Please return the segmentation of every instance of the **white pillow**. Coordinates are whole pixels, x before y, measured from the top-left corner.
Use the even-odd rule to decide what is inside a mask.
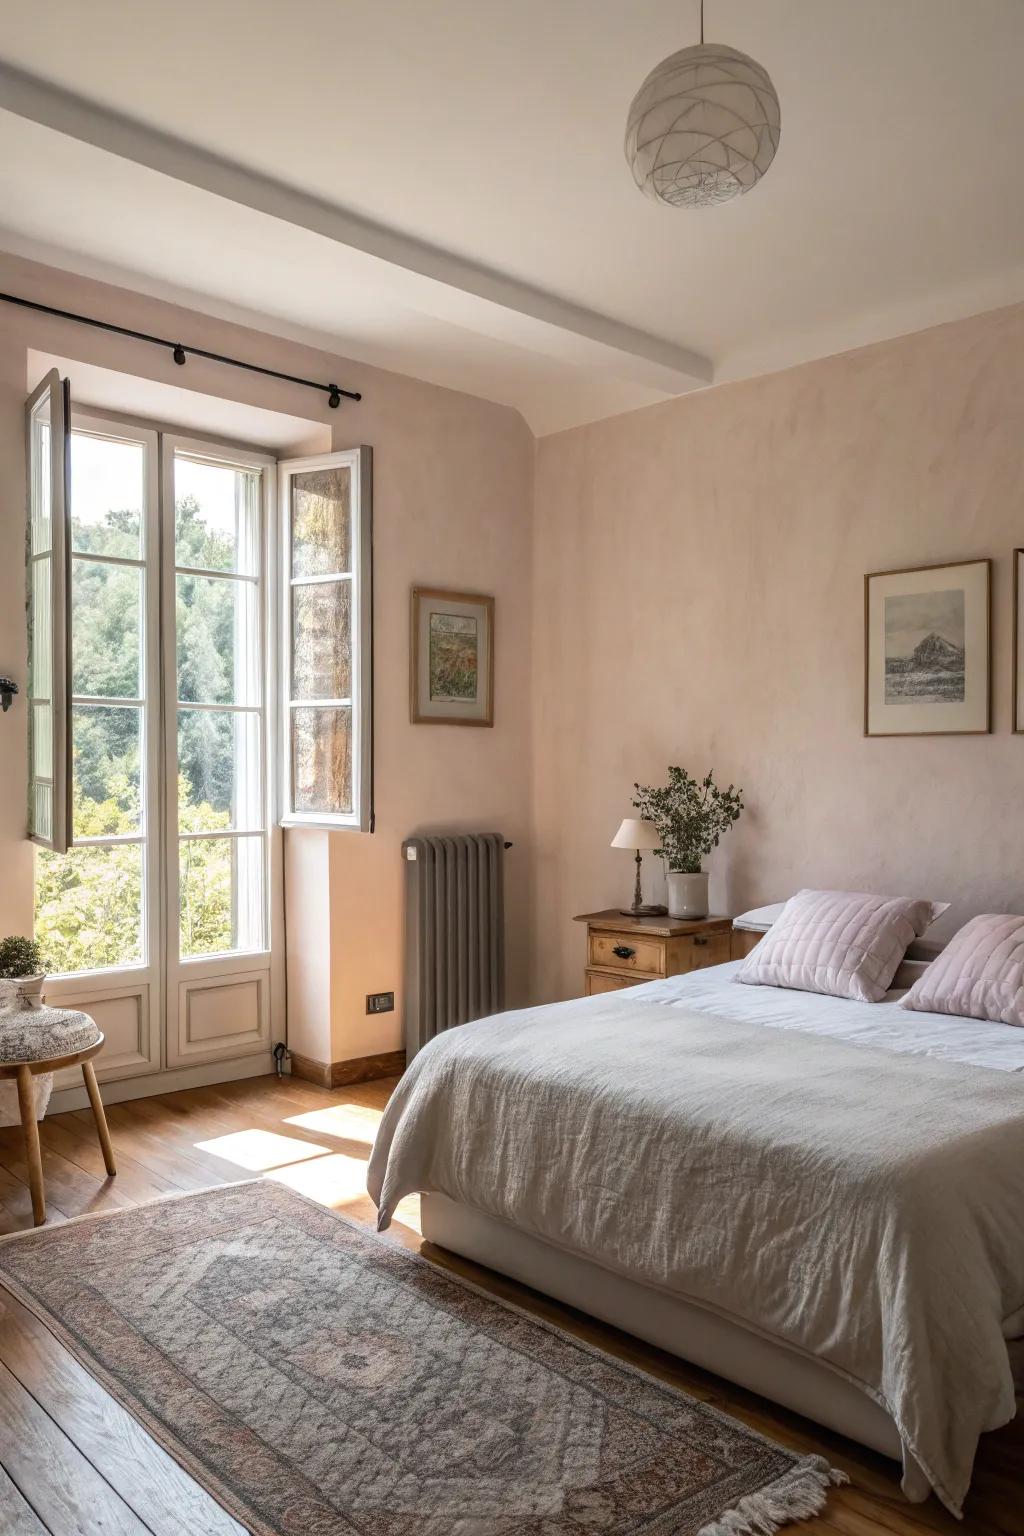
[[[949,906],[918,898],[891,898],[865,893],[804,890],[792,898],[744,963],[735,980],[748,984],[776,986],[869,1002],[882,1001],[909,946]]]
[[[785,906],[785,902],[779,902],[750,910],[734,918],[733,923],[734,928],[755,932],[767,932],[781,914]]]

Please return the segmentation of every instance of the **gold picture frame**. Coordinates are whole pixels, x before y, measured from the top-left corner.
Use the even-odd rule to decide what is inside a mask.
[[[416,587],[411,592],[410,713],[411,723],[493,727],[494,713],[494,597],[486,595]]]
[[[992,732],[991,672],[992,640],[991,559],[975,559],[871,573],[864,577],[864,735],[875,737],[975,734]]]

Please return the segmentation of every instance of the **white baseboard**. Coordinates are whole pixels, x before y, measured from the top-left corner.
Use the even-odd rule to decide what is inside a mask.
[[[269,1052],[233,1061],[219,1061],[191,1067],[146,1074],[141,1076],[101,1082],[102,1099],[106,1105],[133,1099],[270,1074],[276,1071],[273,1056]],[[89,1102],[84,1086],[53,1091],[47,1111],[49,1115],[86,1108]]]

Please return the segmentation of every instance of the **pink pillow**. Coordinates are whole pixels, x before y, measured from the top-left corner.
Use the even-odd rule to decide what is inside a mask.
[[[969,1017],[1024,1027],[1024,916],[989,914],[974,917],[958,932],[901,1001],[901,1006],[912,1010]]]
[[[871,1002],[882,1000],[909,946],[949,905],[920,899],[885,897],[861,893],[803,890],[791,899],[769,931],[747,958],[736,979],[747,984],[776,986]]]

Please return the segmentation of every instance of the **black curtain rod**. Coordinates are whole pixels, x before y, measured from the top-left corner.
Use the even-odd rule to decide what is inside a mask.
[[[0,293],[0,301],[41,313],[93,327],[170,350],[175,363],[183,366],[191,355],[316,390],[327,394],[329,407],[337,409],[343,397],[355,401],[361,400],[361,393],[345,389],[333,383],[324,384],[213,352],[202,348],[173,342],[156,336],[9,294]]]

